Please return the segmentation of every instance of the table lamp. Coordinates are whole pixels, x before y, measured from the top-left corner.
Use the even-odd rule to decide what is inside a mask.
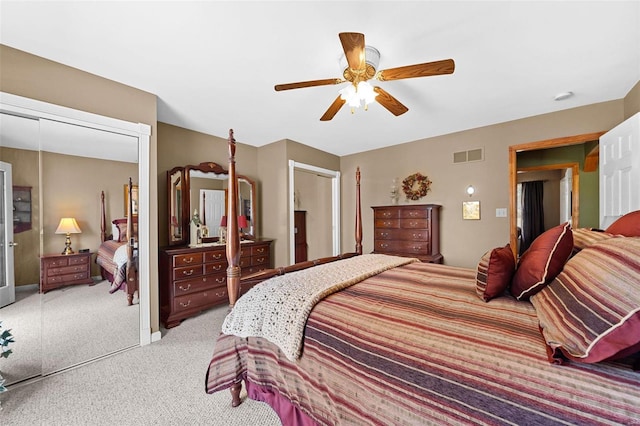
[[[248,225],[246,217],[247,216],[241,215],[239,216],[238,217],[238,226],[240,233],[240,237],[243,238],[244,236],[242,229],[247,227]]]
[[[66,255],[71,254],[75,254],[71,247],[71,243],[70,236],[71,233],[82,233],[75,218],[62,218],[55,232],[57,234],[66,234],[65,248],[61,254]]]

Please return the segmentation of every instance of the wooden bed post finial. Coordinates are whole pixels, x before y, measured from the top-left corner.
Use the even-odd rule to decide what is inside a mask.
[[[359,165],[356,170],[356,212],[355,235],[356,245],[355,249],[357,254],[360,255],[362,254],[362,231],[361,208],[360,187],[360,183],[361,175]]]
[[[240,268],[239,264],[240,252],[240,241],[238,225],[238,185],[235,164],[235,152],[236,146],[232,128],[230,129],[228,142],[229,150],[228,184],[227,205],[227,232],[226,255],[228,264],[227,273],[227,287],[230,307],[233,307],[239,296],[240,284]]]

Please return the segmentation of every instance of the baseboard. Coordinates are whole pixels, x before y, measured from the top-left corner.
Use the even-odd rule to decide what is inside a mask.
[[[152,343],[157,341],[161,340],[162,336],[161,332],[160,331],[156,331],[151,334],[151,341]]]

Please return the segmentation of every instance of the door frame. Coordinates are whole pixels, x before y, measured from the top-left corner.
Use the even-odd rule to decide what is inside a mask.
[[[294,216],[295,204],[294,200],[295,186],[295,170],[311,172],[332,179],[332,238],[333,256],[337,256],[341,253],[340,236],[340,171],[331,170],[307,164],[289,160],[289,254],[290,264],[295,264],[295,220]]]
[[[3,279],[5,280],[6,286],[0,286],[0,308],[15,302],[15,289],[14,258],[13,211],[12,196],[12,164],[0,161],[0,169],[4,170],[4,176],[3,185],[1,189],[3,193],[2,196],[5,200],[4,207],[4,215],[5,221],[4,225],[5,229],[3,241],[0,241],[0,246],[3,250],[2,257],[5,259],[6,267]]]
[[[150,180],[149,176],[150,160],[149,156],[150,144],[151,126],[143,123],[135,123],[70,108],[2,92],[0,92],[0,112],[36,119],[46,119],[134,137],[138,139],[138,192],[138,219],[139,263],[138,267],[139,279],[140,337],[140,346],[146,345],[160,338],[160,331],[152,336],[150,321],[150,262],[149,243],[150,239],[149,226],[149,194]]]

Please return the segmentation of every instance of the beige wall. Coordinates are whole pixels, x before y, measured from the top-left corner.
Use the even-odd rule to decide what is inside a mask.
[[[432,191],[420,202],[442,204],[440,233],[441,249],[446,264],[467,267],[475,267],[482,254],[490,249],[509,242],[509,218],[495,218],[495,209],[509,207],[508,148],[511,145],[610,129],[624,120],[623,101],[619,100],[592,105],[470,130],[342,157],[341,168],[343,175],[343,247],[352,246],[354,207],[354,179],[356,166],[360,166],[362,172],[363,240],[364,253],[372,251],[373,231],[371,206],[389,204],[389,188],[394,177],[402,179],[415,172],[426,174],[432,181]],[[462,220],[461,208],[462,202],[469,199],[464,189],[471,184],[475,186],[476,192],[472,199],[481,201],[481,221]],[[486,151],[484,161],[456,164],[452,163],[453,152],[481,147]],[[406,204],[405,200],[401,197],[401,204]]]
[[[136,123],[143,123],[151,126],[149,160],[150,164],[149,175],[150,183],[149,194],[150,276],[150,323],[152,331],[159,331],[157,256],[153,255],[158,251],[157,231],[158,227],[157,189],[157,100],[155,95],[147,92],[64,65],[0,44],[0,91],[96,114]]]
[[[71,235],[72,247],[76,252],[80,249],[88,248],[95,253],[101,244],[101,209],[100,195],[103,190],[105,195],[106,225],[107,235],[111,234],[111,220],[125,218],[125,207],[124,190],[130,176],[134,185],[138,183],[138,164],[112,161],[43,152],[41,169],[42,179],[43,250],[43,254],[56,254],[61,252],[64,247],[65,236],[54,234],[61,217],[74,217],[83,233]],[[92,276],[99,276],[99,269],[97,264],[92,263]]]
[[[640,112],[640,80],[635,85],[625,97],[624,100],[624,118],[626,119],[632,116],[638,112]]]

